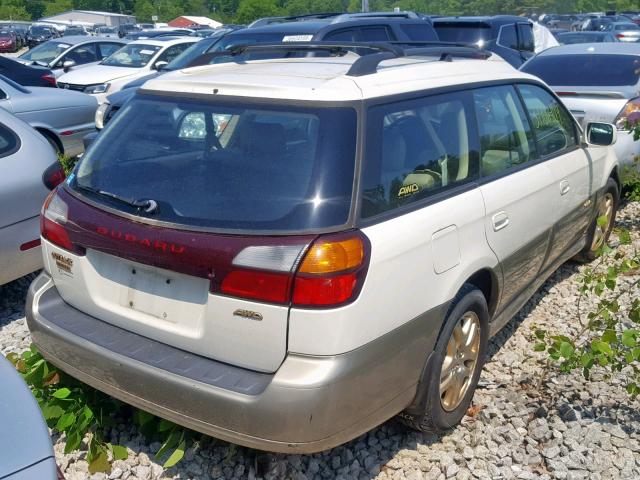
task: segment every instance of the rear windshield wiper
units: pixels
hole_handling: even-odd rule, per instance
[[[147,213],[152,213],[156,211],[158,207],[157,202],[151,199],[138,200],[125,198],[113,193],[102,190],[101,189],[82,185],[76,183],[76,188],[96,194],[108,197],[119,202],[138,209],[141,209]]]

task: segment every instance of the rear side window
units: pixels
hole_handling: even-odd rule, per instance
[[[354,29],[346,29],[342,30],[336,31],[327,34],[324,40],[353,42],[356,41],[356,35]]]
[[[519,85],[519,89],[533,127],[539,156],[551,155],[577,145],[576,131],[574,122],[567,111],[563,108],[553,96],[540,87],[531,85]]]
[[[20,143],[19,139],[15,133],[7,127],[1,124],[0,125],[0,157],[4,157],[10,155],[19,149]]]
[[[554,86],[615,86],[634,85],[638,83],[640,72],[640,56],[619,54],[567,55],[543,55],[535,57],[524,65],[521,70],[541,78],[545,83]]]
[[[360,29],[361,36],[361,40],[366,42],[385,41],[394,39],[394,37],[387,27],[381,26],[373,26],[371,27],[364,27]]]
[[[182,44],[175,45],[166,49],[158,58],[156,62],[165,62],[169,63],[178,56],[184,51],[192,44],[188,43],[184,43]]]
[[[101,59],[103,59],[109,56],[113,53],[120,49],[122,46],[122,44],[112,43],[100,43],[99,46]]]
[[[413,23],[415,24],[407,23],[400,23],[400,28],[410,41],[422,41],[439,40],[433,29],[428,23],[424,22],[423,24]]]
[[[181,225],[230,230],[272,231],[286,233],[341,226],[347,222],[352,199],[357,123],[355,110],[348,108],[289,107],[238,102],[227,104],[147,97],[135,97],[121,109],[82,160],[72,186],[95,200],[134,215],[145,215],[138,210],[93,192],[98,189],[127,198],[156,200],[160,209],[149,218]]]
[[[98,61],[98,56],[95,42],[89,44],[83,45],[73,49],[65,55],[63,61],[73,60],[77,65],[79,65]]]
[[[529,24],[518,24],[517,26],[519,41],[520,50],[533,52],[535,49],[535,43],[532,26]]]
[[[501,86],[476,89],[473,94],[479,128],[480,140],[481,170],[483,176],[492,176],[508,171],[536,158],[532,131],[518,96],[513,86]]]
[[[475,135],[470,94],[462,92],[414,100],[371,108],[368,120],[368,134],[363,175],[362,217],[367,218],[421,200],[437,193],[474,180],[478,174],[477,153],[471,140]]]
[[[501,46],[512,49],[518,50],[518,41],[515,24],[510,25],[505,25],[501,27],[499,35],[498,42]]]

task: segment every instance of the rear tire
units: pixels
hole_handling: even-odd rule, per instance
[[[489,326],[489,315],[486,300],[482,292],[473,285],[465,284],[453,300],[434,350],[430,367],[418,389],[426,389],[417,395],[425,400],[424,405],[417,414],[404,413],[400,415],[401,421],[411,428],[424,432],[439,434],[450,429],[458,424],[466,413],[476,388],[484,362],[488,340]]]
[[[615,219],[619,203],[619,189],[617,183],[610,177],[605,186],[604,192],[598,201],[597,214],[589,228],[587,236],[587,242],[585,248],[576,256],[576,260],[586,263],[593,261],[597,256],[598,250],[607,243],[615,223]],[[605,226],[598,226],[598,217],[607,216],[608,220]]]

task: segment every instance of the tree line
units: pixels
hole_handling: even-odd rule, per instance
[[[245,24],[263,16],[296,15],[321,12],[360,12],[361,0],[0,0],[0,20],[34,20],[73,9],[106,11],[115,13],[132,14],[141,22],[151,21],[152,16],[157,16],[159,21],[166,22],[181,15],[206,16],[227,23]],[[493,14],[564,13],[615,10],[619,11],[632,10],[640,10],[640,0],[369,0],[370,11],[380,10],[389,11],[396,7],[405,10],[411,10],[436,15],[472,15]]]

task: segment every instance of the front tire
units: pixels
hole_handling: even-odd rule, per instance
[[[439,434],[457,425],[465,415],[475,391],[484,362],[488,340],[489,324],[489,315],[486,300],[482,292],[473,285],[465,284],[453,300],[434,350],[430,367],[419,387],[426,390],[418,393],[425,401],[419,412],[410,414],[404,413],[400,415],[401,420],[410,427],[419,431]]]
[[[617,183],[610,177],[605,186],[604,193],[598,201],[597,213],[595,218],[589,228],[587,238],[587,242],[585,247],[576,257],[577,260],[587,263],[593,261],[598,255],[598,251],[607,243],[615,223],[615,219],[619,203],[619,189]],[[598,219],[602,217],[607,217],[606,224],[599,224]]]

